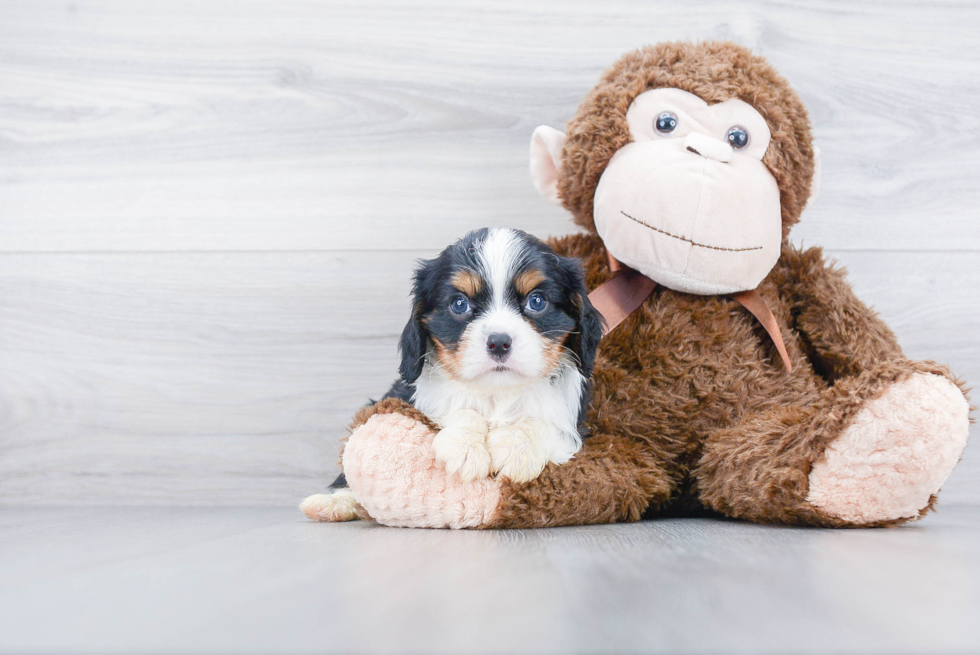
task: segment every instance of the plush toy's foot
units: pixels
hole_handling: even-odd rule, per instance
[[[487,477],[464,483],[458,475],[448,473],[436,459],[433,443],[436,434],[433,426],[425,423],[423,417],[414,418],[398,413],[376,413],[353,431],[343,452],[343,467],[348,484],[358,500],[374,520],[385,525],[402,527],[459,528],[473,528],[491,524],[500,503],[500,482]],[[414,409],[406,406],[406,410],[418,414]],[[489,469],[489,455],[485,466]]]
[[[709,434],[697,472],[698,494],[705,505],[728,516],[766,523],[806,524],[829,527],[868,527],[894,525],[921,517],[934,505],[936,495],[965,447],[969,429],[969,402],[943,366],[928,361],[887,360],[853,377],[842,378],[803,405],[783,405],[749,417],[734,426]]]
[[[815,462],[809,476],[808,502],[831,517],[858,524],[873,524],[918,516],[927,507],[958,461],[967,441],[969,405],[960,390],[943,376],[926,373],[918,373],[907,379],[894,383],[879,397],[868,402],[839,437],[829,445],[821,458]]]
[[[367,518],[364,508],[357,503],[350,489],[340,489],[332,493],[312,495],[303,500],[299,507],[302,512],[311,520],[323,522],[339,522],[356,520],[362,518]]]
[[[490,454],[492,472],[518,483],[530,482],[540,475],[549,461],[547,452],[535,431],[540,429],[538,421],[526,421],[520,424],[500,428],[490,431],[487,437],[487,448]]]

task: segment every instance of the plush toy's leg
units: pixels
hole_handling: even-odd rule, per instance
[[[437,462],[432,444],[437,428],[409,404],[389,399],[373,407],[370,415],[364,413],[344,449],[344,471],[353,494],[374,520],[385,525],[414,527],[487,528],[523,528],[638,520],[651,503],[667,499],[671,489],[669,478],[642,445],[622,438],[598,435],[587,440],[582,450],[569,462],[560,466],[549,463],[539,477],[524,485],[502,478],[486,478],[465,483]]]
[[[968,435],[969,405],[961,389],[951,380],[946,369],[930,362],[901,361],[881,364],[856,377],[841,379],[810,404],[780,408],[765,414],[746,417],[738,426],[708,435],[697,475],[698,495],[707,506],[729,516],[756,521],[831,526],[873,526],[895,524],[920,517],[933,506],[935,496],[962,454]]]

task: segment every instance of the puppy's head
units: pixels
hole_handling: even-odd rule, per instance
[[[505,228],[475,230],[442,252],[436,259],[421,262],[415,274],[413,315],[404,329],[400,346],[402,357],[400,372],[405,381],[414,382],[420,375],[426,361],[441,368],[451,379],[497,387],[511,386],[553,374],[563,362],[575,363],[585,378],[591,377],[595,354],[602,332],[601,317],[589,302],[579,261],[558,256],[549,246],[522,231]]]

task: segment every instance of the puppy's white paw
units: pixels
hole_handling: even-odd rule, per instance
[[[299,506],[301,511],[311,520],[322,522],[336,522],[358,520],[364,513],[363,508],[357,503],[350,489],[340,489],[330,494],[317,494],[307,497]]]
[[[517,483],[528,482],[538,477],[544,469],[549,460],[540,435],[542,427],[537,421],[525,421],[514,425],[498,428],[489,432],[487,439],[487,445],[491,458],[491,469],[495,474],[506,477]]]
[[[449,416],[443,421],[444,427],[433,439],[433,449],[437,461],[443,464],[448,474],[457,474],[462,481],[467,482],[488,477],[490,473],[490,456],[485,444],[488,431],[487,422],[480,414],[472,410],[462,410]]]

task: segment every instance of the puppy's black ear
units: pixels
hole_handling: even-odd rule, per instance
[[[580,311],[577,340],[573,348],[578,358],[580,371],[584,377],[590,378],[592,374],[597,350],[603,334],[603,326],[604,320],[600,313],[596,310],[588,299],[588,294],[579,294],[580,302]]]
[[[401,356],[401,361],[399,367],[399,372],[403,380],[408,383],[414,383],[422,373],[426,351],[427,333],[421,320],[422,316],[421,307],[417,304],[413,309],[412,316],[403,330],[399,344],[399,349]]]
[[[401,377],[408,383],[414,383],[421,374],[427,349],[428,333],[423,322],[425,307],[425,299],[429,289],[435,260],[423,261],[415,271],[413,290],[413,303],[412,314],[402,333],[399,348],[401,359],[399,370]]]
[[[584,276],[580,262],[575,259],[560,257],[559,266],[563,269],[567,279],[572,281],[569,292],[571,302],[577,311],[575,332],[569,336],[567,346],[576,356],[580,371],[584,377],[590,378],[593,371],[596,352],[603,334],[604,319],[589,301],[587,288],[584,281]]]

